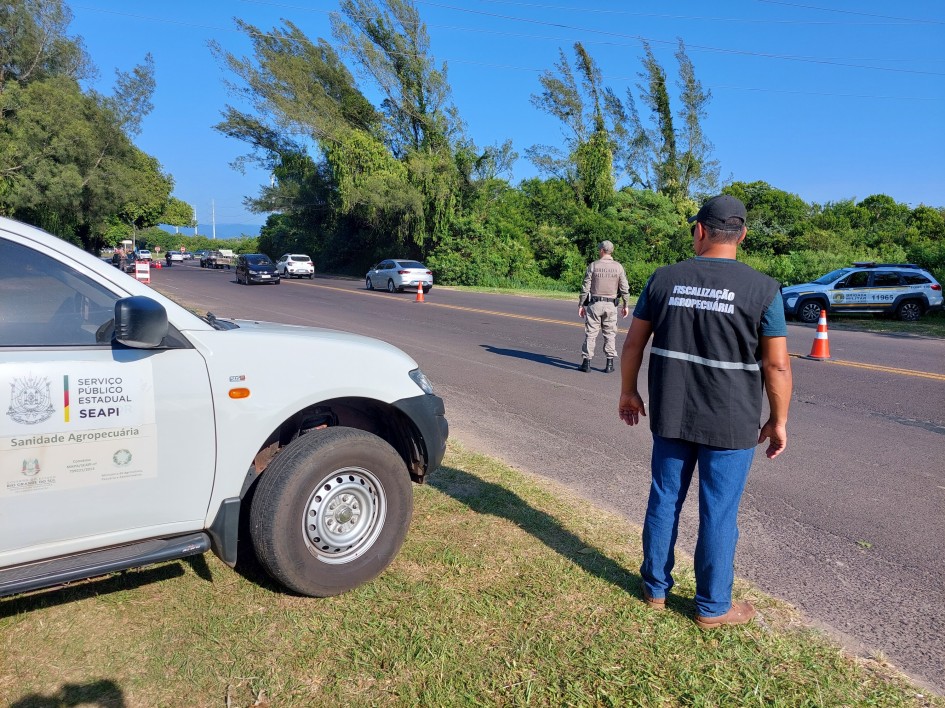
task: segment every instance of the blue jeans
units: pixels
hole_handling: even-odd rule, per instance
[[[740,501],[754,454],[754,448],[732,450],[653,435],[653,445],[651,465],[652,477],[643,533],[643,563],[640,570],[646,592],[653,598],[663,598],[674,583],[671,574],[675,563],[674,548],[677,537],[679,518],[697,462],[699,471],[699,529],[694,560],[696,583],[695,601],[697,614],[706,617],[720,616],[730,610],[735,550],[738,537],[737,516]]]

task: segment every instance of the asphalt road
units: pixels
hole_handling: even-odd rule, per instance
[[[795,383],[787,451],[774,461],[757,454],[741,509],[737,574],[801,609],[809,619],[864,655],[881,653],[909,675],[945,694],[945,423],[945,341],[905,335],[882,335],[832,329],[828,335],[832,359],[823,363],[799,357],[810,352],[814,327],[790,324],[789,340]],[[590,501],[588,515],[603,507],[641,525],[649,482],[650,435],[647,426],[626,427],[617,417],[619,374],[602,374],[603,358],[599,353],[589,374],[577,372],[583,333],[575,302],[461,292],[435,287],[420,305],[413,294],[367,292],[361,282],[328,278],[249,287],[236,285],[231,271],[211,271],[190,264],[152,272],[152,283],[179,301],[228,316],[343,329],[385,339],[413,355],[445,400],[452,436],[511,465],[563,483]],[[692,554],[697,520],[694,498],[684,511],[679,548]],[[620,346],[628,321],[621,321]]]

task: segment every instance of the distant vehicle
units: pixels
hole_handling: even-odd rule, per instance
[[[424,293],[429,292],[433,285],[433,276],[431,271],[423,264],[417,261],[409,260],[392,259],[380,262],[369,270],[366,276],[365,282],[367,290],[373,290],[377,288],[386,288],[388,292],[401,292],[406,288],[416,290],[418,286],[422,285]]]
[[[231,268],[233,260],[232,251],[211,250],[206,252],[206,255],[201,256],[200,266],[206,268],[220,269],[225,268]]]
[[[184,252],[182,255],[185,260],[193,260],[194,258],[194,253],[190,252]]]
[[[281,276],[286,278],[299,277],[307,277],[310,279],[314,279],[314,265],[310,257],[304,254],[284,254],[278,260],[276,264],[278,270]]]
[[[165,256],[165,258],[168,263],[172,263],[183,262],[185,258],[184,254],[177,251],[168,251]]]
[[[244,254],[237,257],[235,270],[236,282],[248,285],[255,283],[267,283],[280,284],[280,276],[275,265],[269,257],[263,254]]]
[[[150,250],[146,249],[139,249],[135,251],[135,260],[146,260],[150,261],[152,256]]]
[[[929,272],[914,264],[859,262],[849,267],[833,271],[812,282],[781,288],[786,315],[808,323],[818,322],[821,309],[831,314],[845,314],[868,313],[891,315],[905,321],[917,321],[924,313],[941,310],[943,306],[942,287]]]

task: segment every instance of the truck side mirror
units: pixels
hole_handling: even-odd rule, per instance
[[[126,346],[134,348],[154,348],[160,346],[168,332],[169,327],[166,309],[161,304],[145,296],[133,296],[118,300],[115,304],[115,327],[114,340]]]

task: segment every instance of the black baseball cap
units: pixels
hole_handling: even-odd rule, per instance
[[[713,197],[704,203],[696,215],[688,219],[688,223],[698,222],[712,228],[724,231],[739,231],[745,226],[747,215],[745,205],[737,198],[724,194]]]

